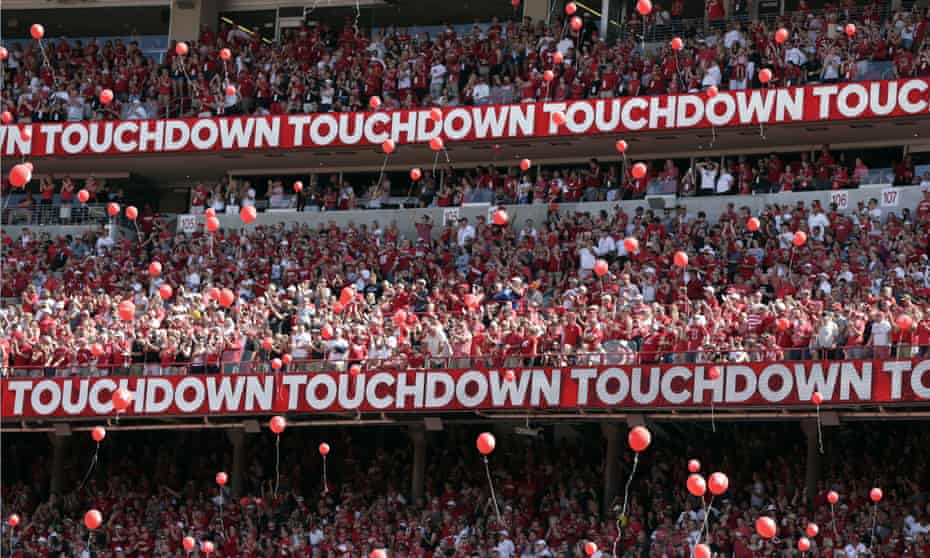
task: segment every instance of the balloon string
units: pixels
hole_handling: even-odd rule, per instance
[[[612,556],[616,558],[617,556],[616,552],[618,544],[622,537],[622,519],[626,516],[629,498],[629,490],[637,468],[639,452],[634,453],[634,460],[631,472],[625,485],[623,503],[621,513],[617,520],[617,530],[618,532],[613,544]]]
[[[48,67],[53,79],[53,84],[58,88],[58,81],[54,69],[50,63],[48,58],[44,47],[44,43],[42,39],[38,39],[39,47],[43,57],[44,65]]]
[[[712,139],[711,143],[709,147],[711,148],[715,145],[716,139],[716,126],[712,126]]]
[[[499,508],[495,492],[493,481],[490,473],[489,466],[489,461],[487,456],[484,456],[483,458],[491,496],[499,526],[503,526],[504,524],[501,517]]]
[[[279,485],[279,480],[280,476],[279,465],[280,453],[279,451],[280,435],[277,435],[275,444],[276,454],[276,458],[275,469],[276,475],[274,491],[273,497],[276,499]]]
[[[818,436],[819,452],[822,456],[824,453],[823,442],[821,421],[820,406],[821,405],[817,405],[816,410],[817,428]]]
[[[711,413],[712,429],[714,433],[716,433],[715,414],[715,408],[713,400],[711,402]]]
[[[434,162],[432,169],[432,174],[435,174],[436,168],[436,167],[438,163],[439,152],[437,151],[435,155]]]
[[[377,187],[381,186],[383,179],[384,171],[388,160],[390,156],[390,153],[386,153],[382,163],[379,174],[379,178],[377,183]]]
[[[838,541],[836,542],[839,543],[839,540],[837,531],[836,527],[835,510],[835,504],[831,504],[831,521],[834,534],[834,538]]]
[[[698,543],[700,543],[707,529],[710,508],[712,507],[714,496],[713,494],[708,504],[704,504],[702,499],[702,503],[704,510],[704,517],[702,526],[701,530],[699,534]]]
[[[328,486],[326,476],[326,457],[327,456],[323,455],[322,471],[323,487],[323,491],[324,493],[328,493]]]
[[[98,460],[98,455],[101,443],[97,442],[95,450],[91,460],[90,465],[79,486],[77,490],[79,493],[91,475],[93,471]]]
[[[869,547],[871,548],[874,544],[875,540],[875,535],[877,516],[877,502],[873,503],[872,519],[871,534],[870,543]]]

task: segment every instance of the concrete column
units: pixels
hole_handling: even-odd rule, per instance
[[[246,465],[245,461],[246,441],[246,436],[244,430],[235,429],[231,430],[227,430],[227,436],[233,446],[233,461],[231,471],[231,479],[230,488],[232,497],[237,498],[241,495],[242,491],[243,478]]]
[[[817,486],[820,479],[820,458],[818,434],[816,421],[812,420],[806,420],[801,422],[801,426],[806,438],[806,464],[805,483],[806,491],[805,495],[809,506],[812,505],[817,495]]]
[[[609,20],[610,4],[610,0],[601,0],[601,12],[599,26],[599,35],[605,42],[607,38]]]
[[[201,26],[205,24],[214,32],[218,26],[218,11],[217,0],[172,0],[171,5],[169,23],[169,40],[190,41],[199,39]]]
[[[603,499],[602,505],[603,513],[610,515],[611,513],[610,507],[618,492],[619,480],[618,464],[620,448],[619,437],[619,426],[615,423],[602,423],[601,428],[606,444],[605,443]]]
[[[426,431],[424,425],[419,424],[410,426],[409,432],[413,445],[413,466],[411,482],[411,491],[412,501],[416,502],[424,497],[426,449]]]
[[[64,459],[67,448],[68,439],[56,433],[50,433],[48,434],[52,449],[52,454],[50,484],[49,489],[50,494],[55,494],[57,495],[62,493]]]
[[[552,0],[523,0],[523,16],[532,18],[533,22],[540,21],[547,21],[549,14],[549,5]]]

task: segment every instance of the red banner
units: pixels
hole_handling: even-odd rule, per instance
[[[930,403],[930,359],[911,360],[768,363],[718,365],[721,373],[714,381],[708,376],[709,365],[674,365],[631,367],[582,367],[547,369],[515,368],[515,379],[507,382],[504,370],[440,370],[395,372],[365,372],[354,377],[346,373],[291,373],[275,375],[235,375],[99,378],[9,379],[1,381],[3,419],[104,416],[113,414],[112,392],[122,386],[134,395],[126,414],[136,416],[340,412],[344,411],[425,412],[543,408],[567,410],[616,407],[633,410],[657,408],[695,408],[714,404],[719,408],[809,406],[813,391],[822,393],[825,405],[872,403],[884,405]]]
[[[0,127],[0,147],[4,156],[29,157],[224,151],[301,149],[344,146],[378,146],[389,138],[400,144],[424,143],[439,135],[447,142],[494,140],[687,129],[768,124],[782,124],[921,115],[930,112],[928,77],[911,79],[721,92],[711,99],[703,93],[470,107],[444,108],[442,120],[432,121],[429,110],[185,119],[42,123]],[[554,124],[552,114],[562,111],[568,120],[562,126]]]

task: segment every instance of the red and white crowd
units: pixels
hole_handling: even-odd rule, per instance
[[[373,32],[358,27],[350,16],[341,28],[322,21],[283,31],[278,42],[223,21],[215,31],[205,28],[183,56],[172,42],[160,61],[144,55],[136,42],[45,38],[44,56],[37,43],[11,45],[4,64],[3,107],[20,122],[66,121],[250,114],[276,114],[367,110],[370,97],[380,97],[382,110],[435,106],[476,105],[542,100],[590,98],[684,92],[714,87],[731,90],[762,86],[757,75],[763,67],[772,70],[769,86],[930,75],[930,51],[926,46],[928,12],[917,8],[890,10],[887,3],[871,0],[861,7],[852,0],[827,3],[823,10],[810,10],[805,3],[773,22],[749,21],[744,14],[724,19],[722,0],[707,0],[707,17],[700,25],[678,26],[685,1],[675,0],[665,7],[656,1],[645,28],[669,28],[682,33],[680,50],[662,44],[644,54],[638,33],[644,28],[640,15],[632,11],[618,40],[607,42],[598,34],[596,22],[579,9],[575,17],[585,18],[578,30],[558,16],[549,23],[516,18],[477,25],[470,32],[460,33],[450,26],[435,34],[409,32],[406,28],[385,28]],[[115,101],[105,105],[97,98],[105,88],[114,91]],[[788,32],[787,40],[779,43],[774,36],[781,28]]]
[[[796,549],[800,537],[809,537],[809,555],[825,558],[930,557],[930,493],[926,465],[930,460],[927,432],[917,423],[864,423],[828,430],[819,480],[808,501],[804,485],[806,444],[797,425],[720,425],[716,433],[694,426],[679,426],[641,453],[638,472],[631,480],[628,513],[621,516],[622,492],[605,514],[601,506],[604,454],[598,425],[578,426],[578,437],[544,441],[501,435],[489,463],[501,516],[496,515],[483,468],[470,433],[448,428],[429,440],[423,500],[413,500],[409,492],[411,451],[402,431],[288,431],[282,435],[280,477],[276,493],[272,435],[250,435],[241,492],[232,497],[229,484],[221,493],[214,481],[215,473],[230,468],[225,436],[212,432],[153,435],[115,432],[102,443],[100,462],[87,484],[80,483],[93,447],[74,441],[61,495],[48,496],[49,456],[24,438],[4,444],[3,518],[15,513],[20,519],[15,529],[3,522],[0,544],[4,557],[156,558],[205,557],[198,544],[208,540],[214,544],[213,558],[365,558],[373,549],[384,549],[391,558],[585,558],[585,542],[597,545],[593,558],[609,558],[621,527],[616,556],[626,558],[688,558],[699,539],[718,557],[804,556]],[[690,457],[700,460],[704,476],[718,470],[730,477],[727,492],[713,499],[690,496],[685,487]],[[325,491],[315,441],[320,435],[332,445]],[[773,518],[777,527],[776,537],[764,541],[752,526],[761,515]],[[86,509],[100,509],[103,521],[91,538],[81,520]],[[630,472],[632,452],[626,450],[616,465],[624,479]],[[884,495],[878,504],[868,501],[871,487],[880,487]],[[181,547],[184,536],[198,543],[190,554]],[[826,502],[830,490],[839,495],[835,507]]]
[[[663,210],[572,212],[549,207],[545,222],[510,222],[503,226],[479,217],[441,225],[424,218],[416,223],[416,237],[404,238],[394,221],[354,226],[255,226],[194,235],[173,234],[151,210],[141,213],[138,239],[113,240],[101,230],[76,238],[51,238],[39,228],[14,239],[4,234],[4,272],[0,280],[0,293],[8,302],[0,310],[0,360],[7,375],[245,372],[267,369],[269,359],[286,355],[296,369],[348,368],[353,364],[384,369],[619,362],[733,362],[814,358],[907,357],[930,354],[930,191],[925,190],[917,207],[891,212],[873,200],[845,212],[819,204],[769,205],[757,217],[731,202],[716,221],[683,205]]]

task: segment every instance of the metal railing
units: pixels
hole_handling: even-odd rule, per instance
[[[2,224],[7,225],[104,225],[112,221],[107,212],[107,204],[97,204],[63,203],[59,202],[47,203],[36,201],[28,206],[19,206],[15,195],[3,198]],[[20,195],[19,200],[26,199]]]
[[[277,369],[272,368],[273,354],[263,351],[248,354],[246,358],[230,359],[216,353],[201,354],[195,362],[145,362],[143,355],[124,355],[119,365],[88,364],[71,366],[20,365],[3,368],[3,377],[35,378],[48,377],[158,376],[228,374],[331,372],[397,372],[422,370],[497,369],[536,367],[595,366],[652,366],[678,364],[720,365],[768,362],[793,362],[930,357],[930,345],[896,344],[881,346],[849,346],[829,348],[795,347],[772,347],[722,351],[701,349],[681,352],[637,349],[640,340],[625,342],[611,342],[611,349],[598,352],[579,352],[545,353],[534,355],[509,354],[431,357],[420,350],[414,352],[421,355],[414,359],[401,355],[375,359],[295,359]]]

